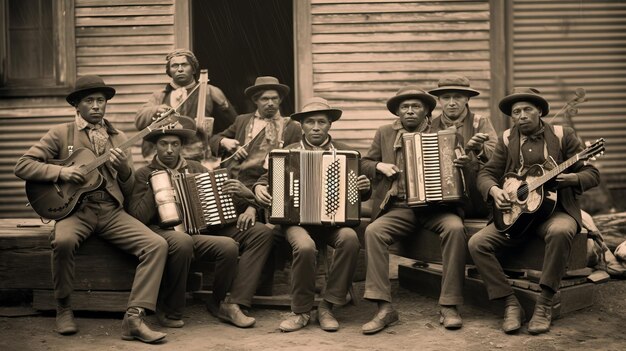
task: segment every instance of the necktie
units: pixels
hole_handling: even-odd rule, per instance
[[[99,155],[103,154],[106,148],[108,140],[108,134],[105,127],[100,124],[94,125],[88,125],[89,130],[88,134],[96,152]]]

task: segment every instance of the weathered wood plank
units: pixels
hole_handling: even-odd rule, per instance
[[[112,6],[117,5],[121,6],[132,5],[163,5],[172,4],[174,0],[109,0],[105,1],[99,0],[75,0],[75,7],[79,8],[82,7],[93,7]]]
[[[489,7],[487,2],[465,2],[442,4],[426,4],[414,3],[404,3],[400,4],[396,3],[365,3],[358,6],[351,4],[335,4],[329,5],[323,4],[317,5],[312,3],[311,12],[314,15],[320,14],[365,13],[399,13],[414,12],[423,13],[427,12],[460,11],[488,11]]]
[[[379,13],[357,14],[346,14],[312,15],[312,24],[330,24],[353,23],[403,23],[407,22],[411,23],[422,22],[439,23],[463,21],[489,21],[489,11],[477,12],[450,12],[442,11],[433,13],[423,14],[421,12],[409,13]]]
[[[77,57],[98,57],[104,55],[109,56],[146,55],[162,55],[162,63],[165,64],[165,58],[166,54],[173,49],[173,45],[164,44],[166,45],[146,45],[124,46],[97,46],[93,47],[89,46],[77,47]]]
[[[406,32],[384,33],[348,34],[312,34],[312,41],[314,45],[320,44],[341,43],[385,43],[408,42],[418,42],[425,43],[420,46],[426,45],[430,42],[446,42],[469,41],[480,41],[489,39],[488,32],[484,31],[472,32],[466,30],[461,32],[446,32],[442,33],[436,32]]]
[[[461,23],[449,22],[434,24],[432,23],[416,22],[402,23],[379,23],[339,24],[316,24],[312,26],[313,34],[323,34],[338,33],[342,34],[349,33],[374,33],[397,32],[443,32],[466,31],[474,31],[489,30],[489,26],[488,22],[477,22]]]
[[[329,63],[352,62],[373,62],[377,63],[386,62],[407,62],[442,61],[489,60],[489,51],[484,51],[470,51],[461,53],[457,52],[433,52],[415,51],[367,53],[346,53],[338,54],[334,53],[318,54],[313,54],[313,63]]]
[[[458,68],[462,67],[463,70],[489,70],[489,61],[466,60],[461,64],[455,61],[433,61],[411,62],[376,62],[374,65],[372,62],[366,63],[314,63],[312,72],[317,73],[363,72],[370,72],[374,70],[377,72],[412,71],[434,70],[438,71],[443,70],[448,70],[452,68]],[[619,63],[620,66],[626,66],[626,64]]]
[[[72,302],[72,309],[76,311],[92,311],[115,312],[125,312],[127,308],[127,304],[130,296],[130,291],[120,291],[116,292],[108,291],[74,291],[71,296]],[[56,302],[53,290],[45,290],[37,289],[33,291],[33,301],[32,305],[35,310],[56,310]]]
[[[76,26],[79,27],[105,26],[109,26],[113,27],[117,26],[146,25],[157,25],[174,24],[174,15],[162,15],[160,16],[138,16],[116,17],[84,17],[76,18]]]
[[[164,26],[154,25],[152,26],[129,26],[107,27],[80,27],[76,28],[76,37],[98,37],[103,36],[107,37],[112,36],[124,36],[145,35],[174,34],[173,26]]]
[[[314,54],[325,53],[342,53],[371,52],[390,52],[397,51],[404,52],[409,51],[414,52],[419,48],[426,52],[439,51],[443,51],[448,52],[452,51],[461,53],[466,51],[489,50],[489,42],[485,40],[479,41],[462,41],[441,43],[439,42],[432,42],[425,45],[420,42],[399,42],[391,44],[387,43],[348,43],[340,44],[336,43],[332,44],[314,44],[312,48]]]
[[[101,76],[105,79],[106,76],[117,75],[130,75],[149,74],[162,75],[164,70],[164,64],[157,64],[147,65],[135,64],[137,65],[127,66],[122,69],[119,65],[95,66],[79,66],[77,71],[79,75],[95,74]],[[119,102],[118,98],[115,102]]]
[[[174,45],[174,35],[148,35],[146,36],[123,36],[101,37],[82,37],[76,38],[76,43],[77,47],[110,46],[125,46],[144,45],[147,43],[153,43],[161,45]]]
[[[77,19],[83,17],[93,17],[116,16],[116,17],[123,16],[143,16],[166,15],[172,15],[174,12],[174,7],[171,5],[158,5],[140,6],[134,5],[136,6],[117,6],[95,7],[77,7],[75,10],[75,15]]]
[[[360,73],[320,73],[315,75],[314,82],[349,82],[372,81],[383,81],[390,80],[403,81],[407,82],[412,81],[415,77],[417,71],[420,75],[419,79],[432,80],[438,80],[444,71],[451,74],[458,74],[467,76],[471,78],[477,75],[477,71],[468,71],[451,67],[450,69],[435,71],[424,71],[416,70],[409,72],[386,72],[382,73],[376,72]],[[489,72],[478,71],[480,75],[488,77]]]
[[[314,91],[321,93],[324,97],[326,93],[348,91],[361,92],[376,91],[385,96],[392,96],[403,85],[407,84],[407,82],[390,80],[389,81],[357,82],[359,83],[347,82],[336,83],[334,82],[318,82],[314,84]],[[489,80],[483,77],[473,77],[471,83],[472,87],[480,91],[485,94],[489,87]],[[426,88],[435,88],[438,79],[419,79],[419,77],[410,81],[413,84]]]

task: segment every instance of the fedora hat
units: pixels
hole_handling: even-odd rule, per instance
[[[420,88],[416,86],[412,85],[408,85],[399,89],[395,96],[391,97],[387,102],[387,107],[389,111],[395,115],[397,115],[397,110],[400,103],[405,100],[410,99],[419,99],[428,106],[429,110],[428,114],[432,113],[432,112],[436,106],[436,99]]]
[[[541,94],[537,89],[530,87],[516,87],[510,95],[504,97],[499,103],[499,108],[502,112],[508,116],[511,116],[512,107],[516,102],[524,101],[532,103],[540,109],[541,109],[542,113],[540,117],[546,116],[549,112],[549,104],[547,100],[540,95]]]
[[[257,92],[267,90],[277,90],[279,94],[283,97],[289,93],[290,89],[288,86],[280,83],[277,78],[270,76],[261,76],[256,78],[254,85],[249,87],[244,90],[244,94],[251,99]]]
[[[196,134],[196,125],[195,121],[191,118],[186,116],[179,116],[176,124],[170,125],[166,125],[165,127],[152,130],[146,135],[143,139],[147,141],[154,142],[162,135],[176,135],[180,137],[183,143]]]
[[[324,114],[328,117],[331,122],[338,120],[342,114],[342,110],[331,108],[326,99],[319,97],[312,97],[306,101],[304,105],[299,113],[295,113],[291,115],[291,119],[301,122],[304,118],[313,114],[320,113]]]
[[[76,81],[75,88],[72,92],[67,95],[66,100],[71,106],[76,106],[81,99],[95,92],[103,92],[107,100],[111,99],[115,94],[116,92],[114,88],[106,85],[101,77],[96,75],[87,75],[79,77]]]
[[[471,97],[477,96],[481,93],[474,89],[470,88],[470,82],[468,78],[464,76],[456,75],[447,75],[438,80],[438,88],[433,89],[428,92],[432,95],[439,96],[446,92],[454,91],[463,93]]]

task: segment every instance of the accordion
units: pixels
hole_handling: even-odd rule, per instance
[[[269,184],[272,201],[269,216],[269,222],[277,224],[314,225],[338,225],[355,226],[360,223],[360,198],[356,183],[360,172],[360,154],[356,151],[331,150],[327,151],[287,150],[274,150],[269,153]]]
[[[237,215],[232,197],[228,194],[222,194],[221,187],[228,178],[227,169],[219,169],[208,173],[190,174],[179,173],[172,176],[172,183],[168,187],[173,190],[173,195],[176,200],[177,208],[170,212],[167,223],[174,224],[174,212],[177,211],[184,227],[184,231],[189,234],[199,234],[214,226],[221,226],[237,221]],[[152,174],[150,179],[152,187],[155,192],[155,198],[159,207],[159,213],[163,226],[166,221],[157,195],[155,180],[160,178],[160,183],[165,182],[166,177],[159,177],[160,173],[168,171],[157,171]],[[161,184],[161,188],[167,188],[167,184]]]
[[[435,133],[403,133],[403,147],[405,166],[405,177],[407,204],[411,207],[419,207],[434,203],[458,202],[463,200],[464,188],[462,174],[459,168],[454,166],[453,161],[458,157],[457,153],[458,137],[454,129],[446,129]]]

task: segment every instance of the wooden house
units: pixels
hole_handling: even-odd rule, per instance
[[[192,48],[208,71],[213,84],[223,89],[241,114],[251,107],[242,94],[258,75],[273,75],[292,87],[292,93],[285,103],[283,114],[293,113],[307,96],[323,96],[345,113],[333,127],[332,135],[366,152],[377,127],[395,119],[385,108],[385,101],[403,85],[415,84],[432,89],[441,75],[451,73],[465,74],[482,94],[470,101],[473,111],[490,116],[500,132],[508,126],[508,118],[498,113],[497,102],[515,86],[534,86],[541,90],[552,104],[552,116],[572,97],[576,88],[586,88],[588,101],[580,105],[573,121],[582,139],[607,138],[607,153],[599,162],[603,177],[615,195],[626,188],[626,3],[621,1],[539,0],[469,0],[210,0],[0,0],[0,175],[0,218],[36,216],[27,206],[22,182],[12,174],[17,158],[52,125],[73,119],[74,111],[64,100],[78,75],[99,74],[118,91],[107,107],[107,117],[127,133],[135,133],[134,114],[142,103],[169,80],[164,73],[166,52],[178,47]],[[137,165],[144,163],[136,147],[133,152]]]

